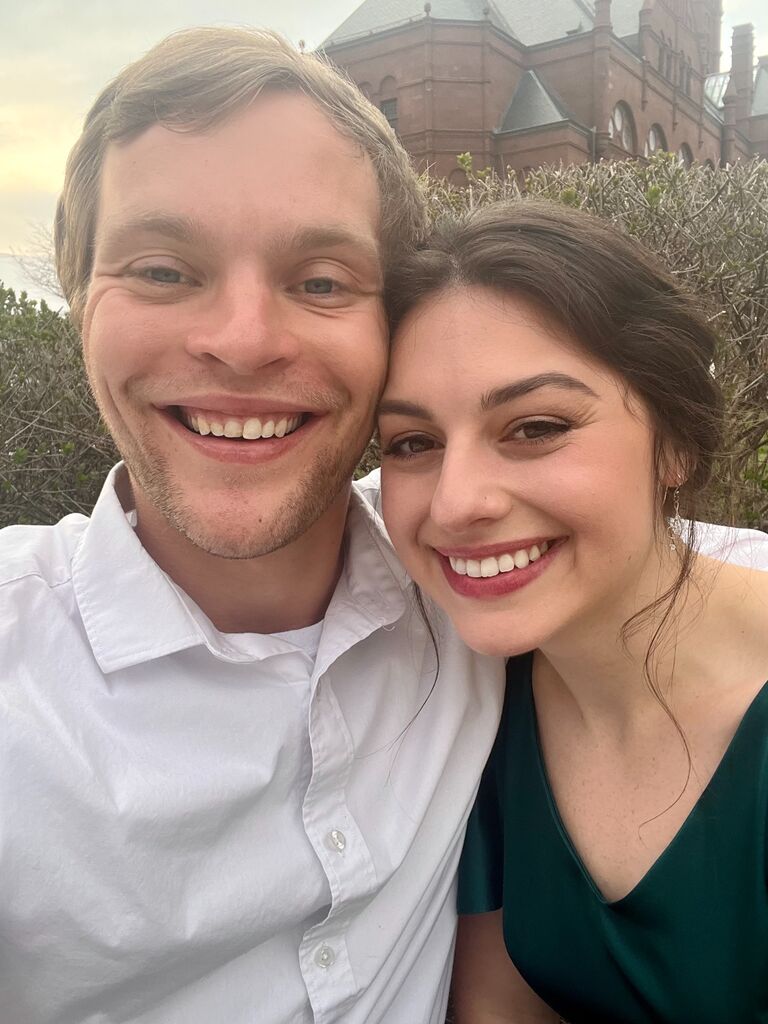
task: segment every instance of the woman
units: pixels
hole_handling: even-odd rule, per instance
[[[711,372],[715,338],[690,301],[638,246],[589,216],[530,203],[488,209],[442,231],[400,268],[389,289],[394,335],[391,372],[381,407],[384,517],[398,551],[415,582],[449,613],[466,642],[482,652],[510,656],[503,720],[470,823],[460,879],[460,924],[454,984],[458,1023],[513,1022],[727,1022],[768,1019],[768,575],[695,555],[693,527],[683,528],[679,507],[695,515],[696,494],[707,481],[719,438],[720,399]]]

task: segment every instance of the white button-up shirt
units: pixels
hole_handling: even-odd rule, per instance
[[[325,617],[315,663],[304,649],[279,636],[224,635],[181,593],[144,551],[115,495],[113,470],[91,518],[71,515],[53,527],[12,527],[0,533],[0,1021],[4,1024],[377,1024],[443,1024],[455,923],[454,880],[466,819],[497,725],[503,686],[501,663],[473,654],[435,617],[440,653],[438,675],[434,647],[363,485],[352,494],[345,568]]]
[[[316,630],[296,636],[222,635],[143,550],[115,493],[113,470],[91,518],[71,515],[54,527],[13,527],[0,532],[0,1022],[15,1024],[443,1024],[455,922],[454,878],[468,812],[496,729],[502,696],[502,663],[471,654],[436,614],[433,622],[440,649],[439,675],[433,645],[373,508],[376,480],[356,486],[349,515],[347,561],[324,621],[315,660],[311,656]],[[768,543],[762,534],[711,529],[702,538],[702,547],[768,569]]]

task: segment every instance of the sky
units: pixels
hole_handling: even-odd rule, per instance
[[[80,130],[83,117],[99,90],[125,65],[135,59],[166,34],[185,27],[204,24],[247,24],[275,29],[296,43],[302,38],[309,49],[318,45],[358,6],[359,0],[136,0],[126,5],[113,0],[19,0],[3,6],[0,37],[0,267],[9,267],[8,253],[22,254],[32,247],[36,229],[50,226],[67,154]],[[761,12],[762,0],[724,0],[723,69],[727,68],[732,25],[750,21],[756,26],[756,54],[768,53],[768,15]]]

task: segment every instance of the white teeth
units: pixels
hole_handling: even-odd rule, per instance
[[[541,557],[549,549],[549,542],[544,541],[541,545],[534,545],[528,549],[521,549],[511,553],[506,553],[496,558],[491,556],[480,560],[449,557],[449,561],[454,572],[474,578],[489,578],[518,569],[524,568]]]
[[[286,417],[278,420],[272,419],[264,421],[257,417],[252,417],[244,420],[232,418],[220,421],[210,420],[201,415],[197,416],[182,412],[182,419],[190,429],[204,436],[211,434],[217,437],[238,438],[249,440],[274,437],[281,438],[291,433],[301,425],[301,415]]]
[[[261,437],[262,427],[260,419],[256,418],[250,418],[243,424],[242,436],[246,439],[257,439]]]
[[[527,567],[529,563],[529,557],[526,550],[521,550],[514,553],[514,564],[517,569],[522,569]]]

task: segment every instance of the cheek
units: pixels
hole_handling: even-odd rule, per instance
[[[414,548],[419,528],[429,513],[431,491],[426,481],[411,478],[388,467],[386,461],[382,468],[382,512],[387,529],[393,542],[400,552],[407,554],[408,550]]]
[[[155,377],[172,378],[188,366],[185,342],[189,328],[175,311],[148,304],[138,307],[134,303],[128,304],[120,293],[108,291],[87,307],[83,330],[84,353],[90,378],[96,385],[100,382],[116,395],[121,391],[131,388],[132,382],[143,381]]]

